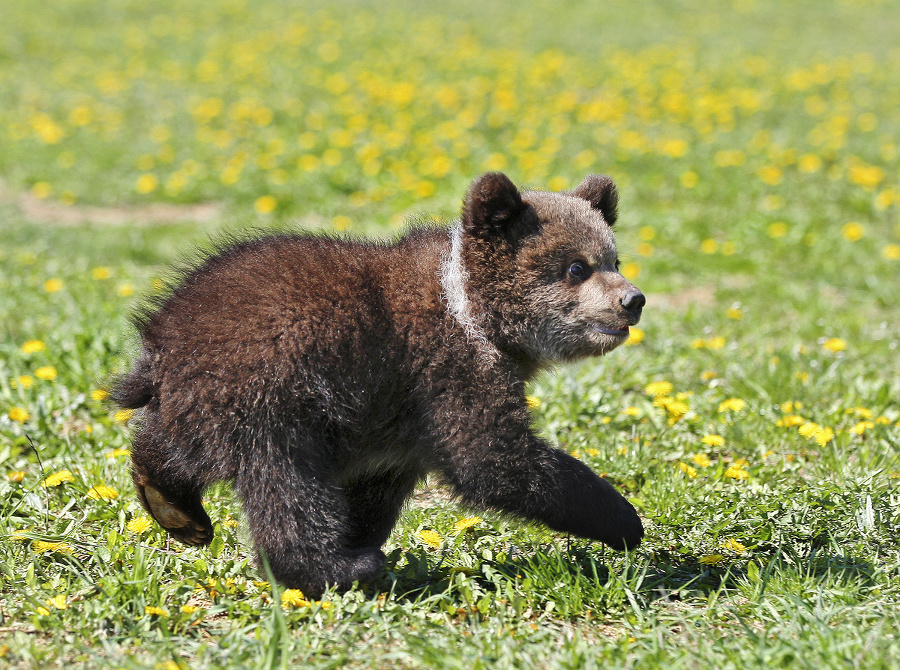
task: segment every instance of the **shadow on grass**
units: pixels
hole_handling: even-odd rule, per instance
[[[503,560],[484,560],[469,569],[452,565],[447,554],[435,554],[424,549],[396,550],[390,554],[384,575],[366,589],[371,596],[391,592],[396,601],[421,603],[432,601],[447,612],[486,612],[493,604],[508,605],[517,613],[549,611],[566,618],[631,610],[646,610],[662,602],[709,601],[731,591],[753,599],[762,598],[770,588],[776,592],[839,587],[853,591],[874,585],[873,565],[848,554],[832,553],[813,548],[803,557],[790,550],[759,548],[752,556],[724,559],[710,566],[698,556],[640,552],[630,555],[614,554],[593,544],[580,542],[566,547],[535,545]]]

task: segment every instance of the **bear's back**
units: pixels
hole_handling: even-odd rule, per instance
[[[442,314],[438,274],[445,231],[416,232],[393,244],[369,243],[301,235],[264,238],[230,246],[198,265],[146,320],[141,336],[163,407],[180,414],[190,413],[187,398],[209,410],[250,409],[264,397],[270,406],[290,406],[305,413],[327,412],[331,418],[351,422],[379,407],[394,406],[409,390],[410,380],[429,357],[416,349],[437,346]]]

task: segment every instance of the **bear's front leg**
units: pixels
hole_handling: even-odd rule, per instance
[[[466,504],[476,507],[486,507],[543,523],[552,529],[599,541],[617,550],[629,549],[638,545],[643,537],[643,525],[634,507],[605,480],[598,476],[582,462],[551,446],[533,434],[527,424],[527,415],[514,412],[490,421],[476,420],[455,430],[453,439],[444,452],[443,475]]]

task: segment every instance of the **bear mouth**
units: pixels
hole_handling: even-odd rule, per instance
[[[594,331],[607,335],[617,337],[627,337],[629,334],[629,329],[627,326],[623,328],[611,328],[602,326],[595,324],[590,325]]]

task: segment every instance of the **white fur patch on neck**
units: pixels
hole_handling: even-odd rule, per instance
[[[462,225],[459,221],[450,231],[450,239],[451,243],[449,255],[445,255],[442,260],[440,272],[440,281],[444,298],[449,312],[462,327],[469,340],[477,345],[481,353],[492,357],[499,353],[490,341],[478,323],[477,315],[467,294],[467,286],[469,279],[469,274],[463,262],[462,255]]]

